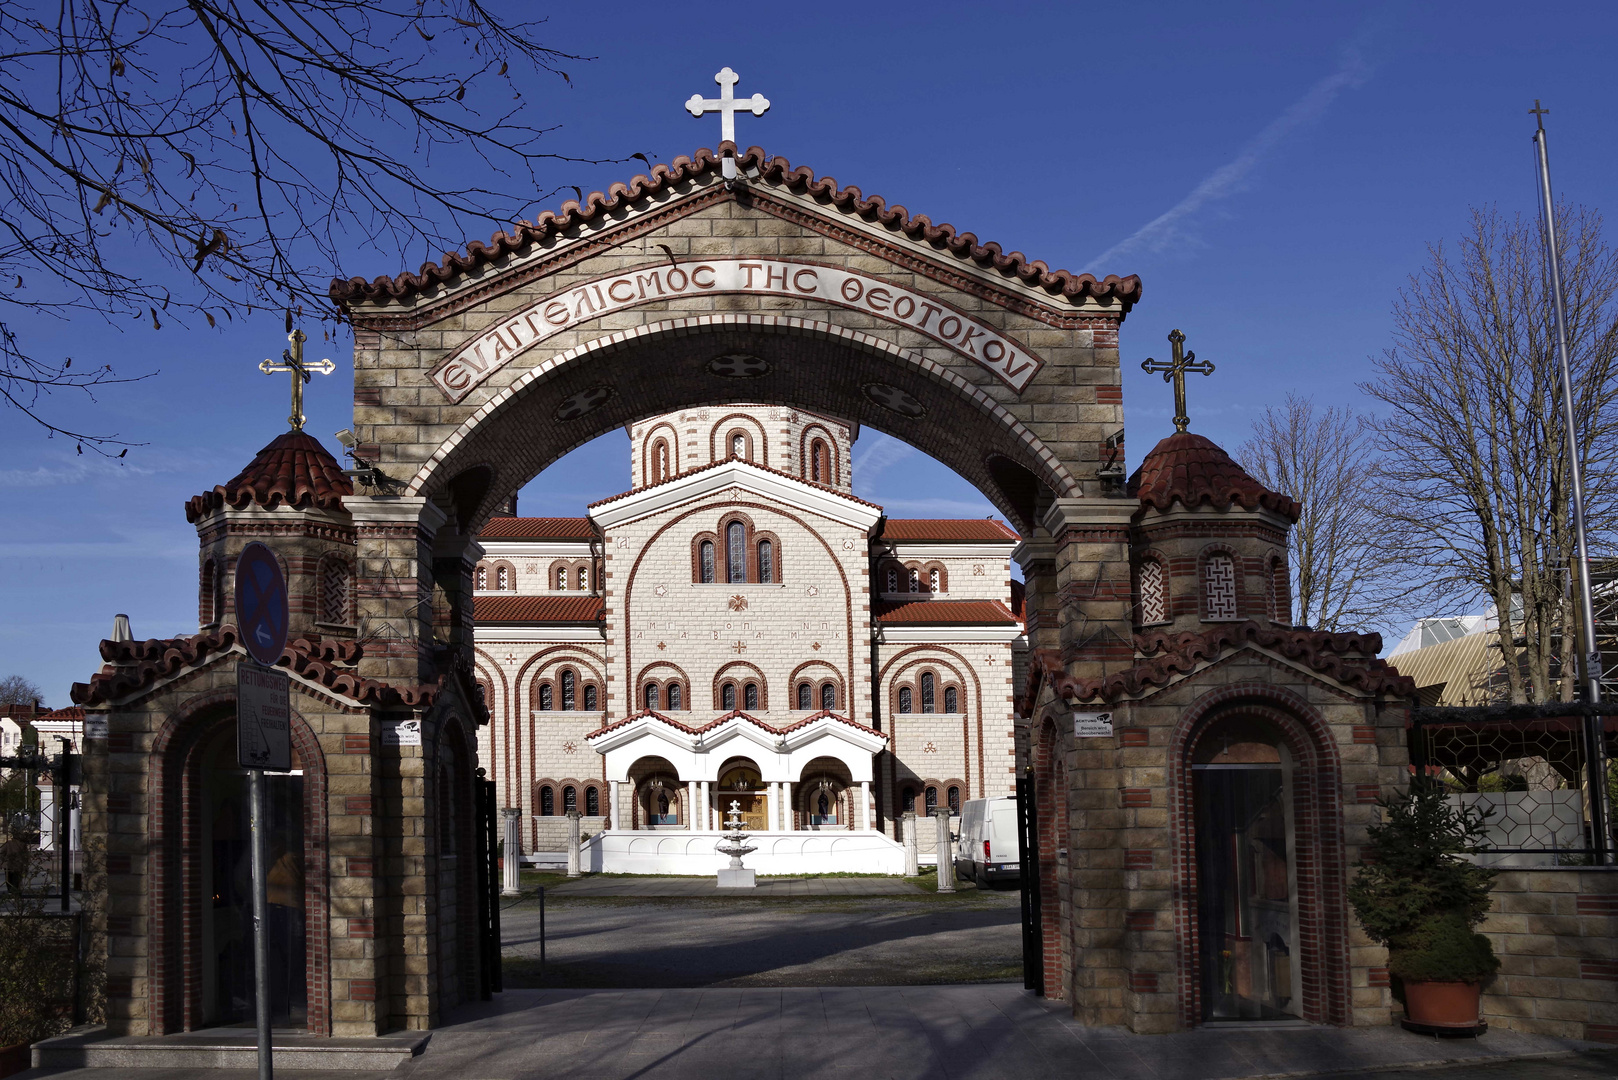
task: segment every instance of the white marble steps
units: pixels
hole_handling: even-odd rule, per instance
[[[81,1068],[188,1068],[255,1069],[257,1062],[257,1035],[251,1027],[212,1028],[193,1032],[151,1037],[110,1037],[103,1026],[89,1025],[33,1045],[32,1067]],[[404,1031],[373,1038],[336,1038],[276,1032],[271,1040],[275,1066],[288,1069],[366,1070],[377,1071],[391,1069],[420,1053],[431,1037],[428,1031]]]

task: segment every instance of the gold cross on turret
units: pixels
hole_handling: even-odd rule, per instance
[[[1174,422],[1177,433],[1187,432],[1189,421],[1187,411],[1184,375],[1189,372],[1211,375],[1215,369],[1211,361],[1196,361],[1195,353],[1182,350],[1186,335],[1176,328],[1168,337],[1173,349],[1173,362],[1162,362],[1149,358],[1142,363],[1142,369],[1148,373],[1163,373],[1165,382],[1173,381],[1175,404]]]
[[[278,364],[267,358],[260,363],[259,369],[266,374],[291,372],[291,413],[288,418],[292,431],[302,431],[305,417],[302,410],[304,385],[310,381],[313,373],[330,375],[335,369],[335,364],[329,359],[311,363],[303,359],[303,347],[306,337],[302,330],[294,330],[289,327],[288,338],[291,348],[283,351],[282,362]]]

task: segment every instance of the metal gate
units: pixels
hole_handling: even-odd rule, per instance
[[[1041,901],[1037,795],[1033,771],[1030,767],[1016,782],[1016,800],[1019,832],[1021,875],[1021,904],[1024,987],[1043,997],[1044,959]]]

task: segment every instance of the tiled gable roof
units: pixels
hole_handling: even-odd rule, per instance
[[[1018,252],[1006,253],[996,242],[979,243],[977,236],[908,212],[903,206],[889,207],[880,196],[865,197],[857,187],[839,187],[832,177],[816,178],[811,169],[792,166],[784,157],[770,157],[756,145],[743,153],[726,141],[718,153],[704,148],[690,158],[682,156],[624,184],[613,184],[605,195],[594,191],[582,202],[564,202],[560,214],[542,213],[537,220],[494,235],[487,245],[472,241],[464,254],[448,252],[442,264],[425,263],[418,272],[395,277],[332,279],[328,294],[337,302],[401,299],[520,252],[536,242],[625,211],[629,207],[718,170],[725,150],[736,151],[738,168],[745,173],[756,169],[762,182],[782,185],[945,252],[1070,300],[1118,300],[1127,308],[1141,298],[1141,282],[1139,276],[1097,278],[1049,267]]]
[[[487,521],[479,535],[479,539],[568,540],[591,540],[597,538],[597,532],[588,518],[522,517],[494,517]]]
[[[873,610],[874,619],[886,625],[960,625],[983,624],[1005,625],[1019,622],[1017,616],[1001,602],[992,600],[928,600],[878,603]]]
[[[254,503],[272,509],[282,505],[297,509],[317,508],[331,510],[341,509],[341,498],[353,494],[353,485],[331,454],[315,439],[300,430],[283,433],[262,449],[245,469],[226,484],[191,498],[186,505],[187,521],[194,523],[225,504],[239,511]]]
[[[949,543],[954,542],[1018,542],[1022,537],[998,519],[903,519],[889,518],[881,535],[884,541]]]
[[[1203,436],[1188,432],[1177,432],[1157,444],[1128,481],[1128,491],[1139,499],[1143,509],[1148,506],[1167,512],[1176,501],[1192,510],[1205,504],[1222,511],[1234,504],[1249,510],[1264,508],[1295,521],[1299,513],[1299,505],[1288,496],[1270,491],[1247,473],[1219,446]]]
[[[889,741],[889,735],[828,710],[823,710],[781,728],[776,728],[739,709],[697,726],[686,724],[656,710],[645,710],[606,724],[587,735],[587,739],[598,737],[645,718],[652,718],[690,735],[702,735],[732,720],[745,721],[770,734],[783,735],[797,730],[824,719],[829,719]]]
[[[524,623],[598,623],[604,613],[605,601],[599,596],[558,594],[535,596],[501,595],[481,595],[474,597],[474,619],[479,624]]]
[[[831,486],[804,479],[800,476],[751,461],[729,458],[725,458],[696,468],[685,470],[659,482],[632,489],[588,504],[592,508],[606,505],[719,468],[735,464],[742,464],[836,496],[858,504],[880,510],[880,506]]]

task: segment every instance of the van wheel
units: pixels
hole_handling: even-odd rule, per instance
[[[979,890],[986,891],[992,889],[992,884],[988,876],[985,868],[981,866],[975,866],[973,876],[974,882]]]

